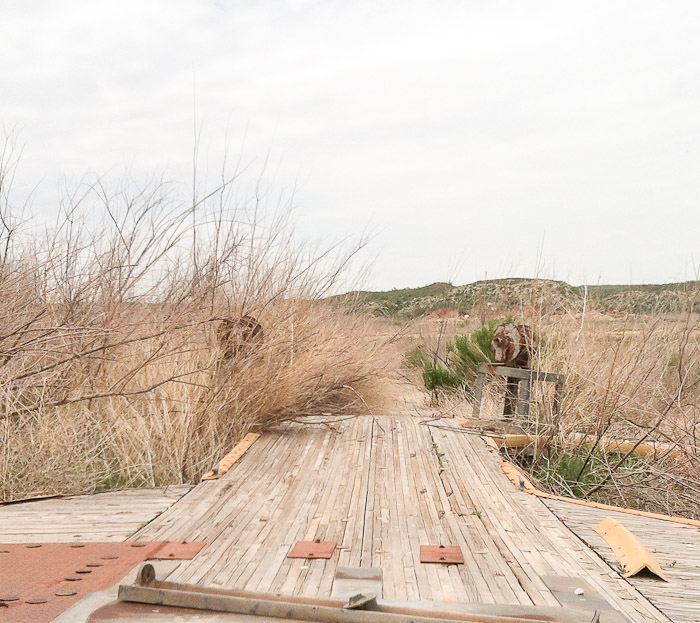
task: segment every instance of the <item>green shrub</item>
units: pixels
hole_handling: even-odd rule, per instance
[[[450,370],[432,361],[424,362],[422,375],[426,390],[435,391],[440,388],[451,387],[451,388],[458,387],[461,383],[459,377]]]
[[[406,360],[423,369],[423,378],[426,389],[434,391],[440,388],[453,388],[460,387],[469,388],[473,385],[479,364],[485,362],[493,360],[494,355],[491,345],[492,338],[496,328],[503,322],[512,322],[512,316],[504,319],[497,319],[489,320],[486,325],[470,334],[457,335],[453,341],[447,343],[447,367],[443,366],[431,359],[421,349],[415,349],[408,354]]]
[[[491,344],[495,329],[503,322],[510,322],[512,318],[490,320],[483,326],[470,334],[457,335],[453,342],[448,343],[447,347],[450,366],[465,385],[469,386],[473,383],[479,364],[489,361],[493,361],[494,355]]]
[[[407,352],[404,357],[403,365],[408,368],[413,368],[424,369],[427,363],[431,361],[430,357],[423,347],[419,346]]]
[[[543,487],[558,494],[584,499],[589,499],[589,493],[608,473],[606,466],[618,459],[619,454],[596,451],[588,456],[588,449],[584,446],[577,448],[565,448],[556,444],[552,444],[536,457],[531,455],[523,455],[514,457],[519,464],[533,475]],[[631,455],[619,467],[619,474],[639,471],[644,458]],[[604,503],[609,501],[606,492],[601,491],[590,499]]]

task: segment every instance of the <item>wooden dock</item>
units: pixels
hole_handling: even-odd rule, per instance
[[[221,480],[203,482],[133,537],[140,540],[205,540],[208,544],[194,560],[182,563],[169,577],[170,581],[293,595],[329,597],[337,566],[378,567],[382,569],[384,599],[393,600],[560,606],[556,587],[577,582],[636,623],[670,620],[573,533],[541,500],[518,490],[504,475],[497,456],[482,439],[447,421],[422,423],[417,417],[356,417],[328,425],[292,425],[265,434]],[[330,560],[290,560],[286,555],[297,540],[337,540],[338,548]],[[420,545],[460,545],[466,563],[448,566],[420,563]]]
[[[585,596],[603,608],[615,609],[633,623],[700,621],[700,527],[532,496],[514,486],[501,469],[501,456],[480,437],[452,420],[425,420],[407,415],[367,416],[290,425],[265,433],[221,479],[163,489],[131,490],[0,505],[0,543],[35,542],[158,540],[206,541],[207,545],[194,559],[175,566],[167,580],[211,587],[325,598],[331,596],[337,567],[381,568],[384,600],[427,603],[508,604],[518,608],[571,606],[574,587],[584,588]],[[655,553],[670,583],[644,577],[623,579],[609,546],[592,529],[610,515],[627,527]],[[460,545],[465,564],[447,566],[420,562],[420,545]],[[339,543],[330,560],[289,559],[286,555],[297,541],[317,540]]]
[[[612,517],[633,532],[652,552],[661,565],[670,582],[663,582],[649,575],[642,575],[630,578],[630,582],[654,604],[674,621],[680,623],[695,623],[700,621],[700,527],[637,515],[594,508],[557,500],[544,500],[544,502],[564,524],[605,559],[615,569],[618,563],[608,543],[592,529],[607,517]]]
[[[59,542],[100,542],[123,541],[172,505],[191,489],[191,485],[178,485],[155,489],[134,489],[75,496],[57,497],[0,505],[0,543]]]

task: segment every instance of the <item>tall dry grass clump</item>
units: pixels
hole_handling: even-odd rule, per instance
[[[521,451],[511,449],[510,453],[542,488],[559,494],[700,519],[700,316],[697,312],[700,292],[692,289],[675,295],[673,310],[662,306],[639,313],[608,313],[585,301],[568,309],[558,309],[540,297],[529,301],[525,295],[520,305],[507,311],[518,321],[531,325],[541,337],[540,349],[532,368],[566,375],[563,403],[558,413],[554,408],[554,388],[547,384],[534,384],[530,416],[513,422],[540,440]],[[480,319],[466,321],[422,321],[422,334],[412,358],[440,367],[452,375],[451,382],[462,379],[450,348],[458,334],[469,334],[481,327]],[[468,379],[456,388],[447,386],[438,395],[443,412],[471,416],[472,386]],[[492,378],[486,387],[481,417],[495,421],[503,417],[504,381]],[[647,447],[657,447],[656,451],[640,456]],[[614,446],[619,440],[632,442],[624,446]]]
[[[215,190],[184,201],[176,188],[158,178],[142,185],[129,182],[111,184],[100,178],[86,180],[62,198],[54,227],[40,227],[23,218],[24,210],[12,202],[11,183],[17,164],[15,143],[8,139],[0,163],[0,499],[5,501],[37,494],[193,481],[216,463],[244,433],[317,413],[342,413],[362,403],[368,384],[382,364],[382,346],[369,320],[317,302],[344,279],[351,259],[363,243],[320,246],[296,242],[288,202],[272,196],[272,187],[256,182],[243,200],[237,194],[238,172],[225,176]],[[265,329],[262,342],[230,359],[223,358],[216,331],[222,319],[236,319],[245,314],[254,315]]]
[[[697,303],[697,292],[687,294],[687,313],[668,313],[663,310],[645,314],[632,314],[613,317],[595,312],[548,319],[540,324],[546,339],[537,364],[542,369],[561,371],[568,377],[561,414],[552,414],[551,394],[538,393],[535,414],[535,428],[545,435],[545,441],[526,462],[533,475],[543,481],[544,486],[560,493],[649,510],[700,518],[700,323],[700,316],[693,311]],[[621,440],[632,442],[621,451],[610,452],[611,444]],[[659,449],[644,456],[639,455],[649,446]]]

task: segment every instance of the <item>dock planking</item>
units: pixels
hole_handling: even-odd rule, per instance
[[[85,541],[90,542],[123,541],[172,505],[191,489],[191,485],[177,485],[155,489],[132,489],[84,495],[49,498],[0,505],[0,543],[61,542]]]
[[[410,416],[361,416],[326,425],[292,424],[264,434],[223,479],[202,483],[132,538],[147,540],[204,540],[208,544],[194,560],[181,563],[169,579],[177,582],[315,597],[329,597],[336,566],[382,568],[385,599],[392,600],[543,605],[560,605],[543,578],[558,576],[582,578],[609,603],[636,623],[670,620],[583,542],[540,500],[516,489],[502,472],[498,458],[479,437],[461,432],[461,427],[429,426]],[[285,556],[297,540],[337,541],[339,547],[330,560],[289,559]],[[465,558],[464,565],[429,565],[420,563],[420,545],[460,545]]]
[[[606,560],[613,569],[617,569],[618,562],[609,544],[592,529],[606,518],[612,517],[634,533],[652,552],[660,564],[669,581],[664,582],[646,574],[629,578],[630,582],[655,605],[674,621],[680,623],[692,623],[700,621],[700,527],[637,515],[589,507],[558,500],[544,500],[544,504],[572,531]]]

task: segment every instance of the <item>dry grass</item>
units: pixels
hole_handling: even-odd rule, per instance
[[[36,395],[4,392],[5,416],[1,422],[4,446],[0,475],[5,500],[36,493],[161,484],[196,480],[246,433],[309,415],[329,412],[335,415],[359,407],[380,365],[382,342],[377,342],[367,320],[304,301],[287,301],[268,309],[260,319],[266,328],[266,340],[251,354],[222,363],[212,327],[215,323],[190,321],[183,329],[173,329],[171,317],[164,322],[158,317],[139,325],[144,335],[163,333],[156,338],[150,337],[108,350],[88,362],[82,356],[61,367],[62,372],[48,383],[45,375],[37,375],[44,386]],[[23,411],[17,411],[17,403],[23,400]]]
[[[665,313],[609,316],[590,309],[577,309],[564,314],[538,314],[535,307],[524,304],[518,317],[537,329],[544,340],[534,367],[540,370],[563,373],[567,378],[563,407],[558,417],[553,412],[553,389],[536,385],[530,419],[520,422],[527,431],[544,436],[545,444],[516,457],[545,488],[558,493],[651,510],[700,518],[700,318],[696,313],[678,314]],[[456,334],[472,331],[480,325],[477,319],[465,322],[456,320],[424,320],[417,324],[415,342],[440,358],[445,358],[445,344]],[[674,452],[661,452],[642,458],[631,452],[624,454],[604,452],[601,446],[606,439],[625,439],[640,444],[653,441],[664,444]],[[442,410],[446,413],[470,416],[470,387],[464,394],[443,395]],[[502,387],[493,382],[487,389],[482,414],[488,418],[499,418],[503,405]],[[572,433],[586,433],[590,443],[571,444]],[[692,310],[697,293],[688,293],[687,308]]]
[[[561,418],[551,418],[551,405],[539,394],[536,415],[540,415],[540,427],[553,436],[551,444],[558,447],[558,452],[545,447],[541,455],[535,455],[531,468],[535,475],[544,474],[547,486],[568,494],[582,492],[585,497],[674,514],[699,517],[700,465],[700,317],[690,312],[685,315],[657,314],[610,319],[597,314],[560,321],[542,329],[549,339],[538,364],[543,368],[560,370],[567,375],[568,381]],[[599,444],[606,439],[627,439],[639,444],[652,441],[664,444],[674,453],[665,451],[641,459],[631,451],[621,455],[602,452]],[[569,434],[578,432],[586,433],[594,438],[593,444],[576,447],[571,453],[577,460],[568,463],[564,471],[567,477],[562,479],[558,463]]]
[[[259,179],[244,200],[233,193],[238,172],[223,176],[219,187],[187,200],[160,179],[141,187],[131,182],[109,184],[101,179],[88,180],[62,198],[55,227],[41,227],[26,220],[10,191],[17,153],[10,139],[0,157],[0,478],[0,501],[29,495],[193,481],[217,462],[244,433],[315,413],[343,414],[371,396],[372,381],[386,363],[383,339],[377,339],[373,320],[315,302],[343,281],[350,261],[362,243],[323,246],[299,243],[294,236],[289,203],[278,201]],[[248,352],[225,362],[215,334],[221,318],[237,318],[244,314],[254,315],[264,327],[264,341]]]
[[[363,243],[322,246],[300,243],[294,236],[290,200],[281,201],[259,180],[237,195],[239,171],[223,172],[221,183],[212,191],[197,192],[189,199],[161,179],[142,185],[90,179],[60,199],[54,227],[41,227],[26,219],[10,190],[18,153],[10,137],[0,155],[0,501],[38,494],[194,481],[214,464],[244,433],[313,414],[367,411],[380,379],[395,361],[394,329],[376,320],[318,302],[323,296],[351,285],[345,280],[350,262]],[[609,316],[587,308],[564,312],[540,293],[513,311],[544,338],[535,367],[565,374],[568,380],[562,413],[553,416],[551,392],[536,389],[528,430],[547,436],[548,442],[523,461],[544,486],[562,493],[698,517],[700,485],[700,320],[695,313]],[[474,330],[488,310],[486,306],[467,320],[452,318],[422,319],[409,327],[409,339],[444,359],[446,342],[456,334]],[[225,362],[215,332],[221,318],[235,319],[247,313],[257,317],[265,329],[264,342],[245,354]],[[680,452],[639,458],[600,451],[605,437],[664,442]],[[444,402],[445,411],[469,414],[468,395]],[[595,443],[571,448],[570,433],[592,434]],[[486,414],[498,415],[497,386],[487,393]]]

